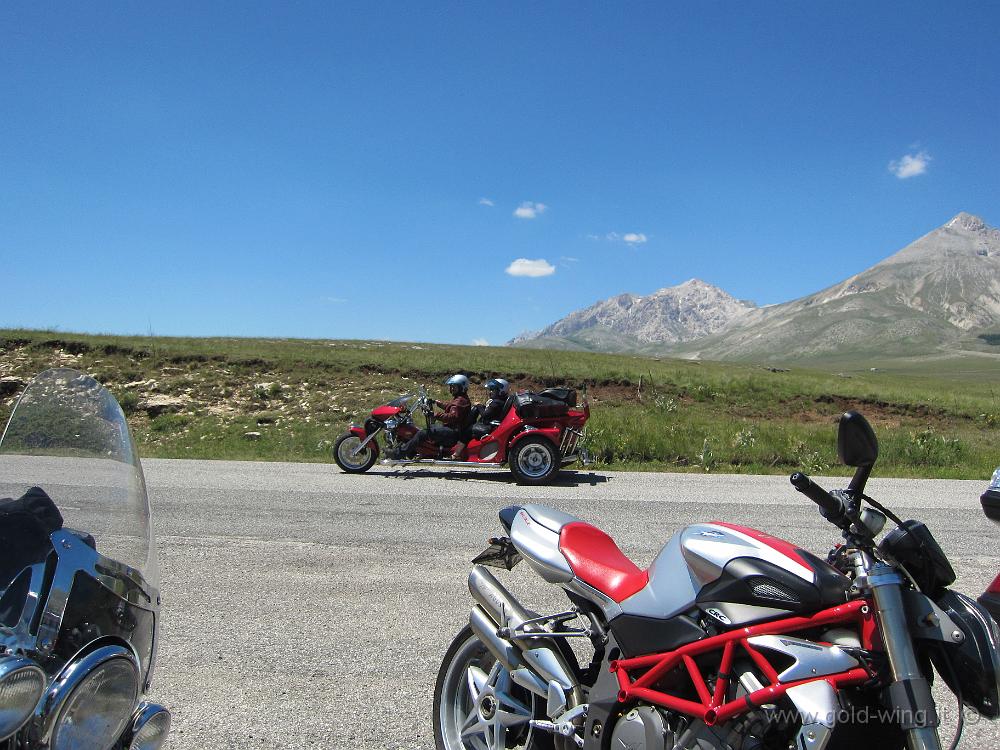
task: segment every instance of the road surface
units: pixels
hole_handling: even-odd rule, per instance
[[[344,475],[333,465],[309,464],[148,460],[144,465],[154,511],[163,575],[164,627],[154,693],[175,711],[170,750],[232,748],[433,748],[430,713],[433,684],[441,656],[453,634],[467,621],[470,600],[465,583],[470,559],[483,549],[485,538],[500,531],[496,513],[509,503],[548,503],[603,527],[640,566],[646,566],[676,528],[695,521],[717,519],[758,527],[822,554],[836,541],[836,533],[784,477],[590,472],[567,473],[561,485],[538,489],[516,486],[506,474],[377,471],[361,476]],[[922,518],[934,532],[958,570],[957,589],[978,596],[1000,568],[1000,529],[985,521],[978,502],[984,481],[871,480],[868,492],[904,516]],[[554,593],[521,565],[504,581],[530,605],[543,606]],[[964,748],[1000,748],[1000,727],[983,722],[967,729]],[[947,747],[956,712],[949,696],[943,733]]]

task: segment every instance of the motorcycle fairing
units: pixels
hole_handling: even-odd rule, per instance
[[[398,415],[402,410],[402,406],[390,405],[383,405],[373,409],[371,413],[373,417],[382,421]]]
[[[81,650],[102,639],[112,638],[127,643],[134,652],[142,671],[143,685],[148,685],[156,655],[156,616],[160,596],[134,569],[103,556],[94,549],[93,539],[83,533],[63,528],[51,533],[48,553],[44,561],[26,567],[0,598],[3,620],[0,624],[0,645],[11,651],[23,651],[40,660],[47,670],[56,672],[73,659]]]
[[[559,531],[566,523],[575,520],[572,516],[541,506],[528,505],[518,509],[510,525],[510,534],[511,542],[530,566],[545,580],[551,583],[567,583],[575,577],[569,563],[559,548]]]
[[[713,609],[722,613],[733,624],[759,620],[769,616],[779,616],[787,612],[806,613],[843,603],[851,583],[849,579],[817,558],[814,565],[815,581],[808,582],[770,561],[749,556],[734,558],[727,562],[719,578],[701,589],[697,598],[700,607],[712,614]]]

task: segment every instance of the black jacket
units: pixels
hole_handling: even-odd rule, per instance
[[[485,422],[500,421],[504,417],[503,408],[507,399],[501,399],[491,398],[486,404],[482,411],[481,421]]]

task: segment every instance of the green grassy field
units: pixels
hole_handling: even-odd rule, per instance
[[[951,372],[923,376],[916,366],[904,372],[826,372],[816,369],[772,370],[757,366],[575,352],[362,341],[264,339],[135,337],[0,329],[0,377],[14,378],[0,394],[0,415],[5,421],[22,383],[49,366],[71,366],[94,375],[116,395],[128,415],[144,456],[305,461],[331,461],[331,443],[350,421],[360,421],[371,407],[423,384],[445,396],[441,381],[455,371],[467,372],[476,384],[494,375],[507,377],[517,389],[563,384],[589,389],[593,411],[586,442],[600,465],[605,468],[758,473],[812,472],[836,473],[835,420],[848,407],[862,411],[873,423],[883,446],[877,474],[898,476],[986,478],[1000,462],[1000,383],[997,378]],[[171,398],[162,408],[148,402],[151,397]],[[484,391],[475,386],[473,396],[481,400]]]

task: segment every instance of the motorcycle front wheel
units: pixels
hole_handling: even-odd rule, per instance
[[[333,447],[333,457],[338,466],[347,473],[362,473],[373,467],[378,455],[377,448],[373,447],[371,443],[355,455],[351,455],[363,441],[356,435],[348,431],[340,436],[336,441]]]
[[[535,714],[540,707],[535,696],[513,682],[509,673],[492,655],[468,625],[454,639],[446,652],[436,680],[433,704],[433,726],[437,750],[552,750],[552,735],[534,729],[528,722],[533,718],[544,718]]]

